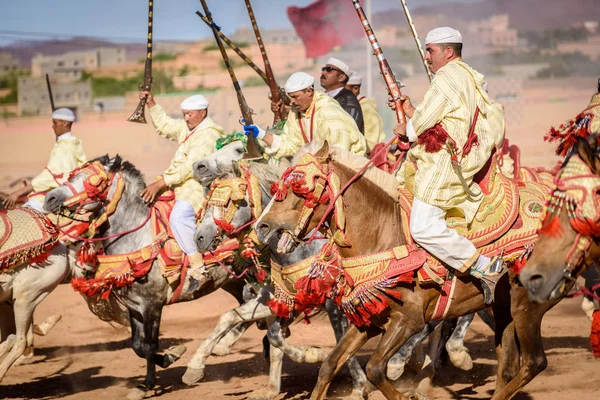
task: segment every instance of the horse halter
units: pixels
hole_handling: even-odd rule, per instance
[[[89,204],[98,203],[97,210],[104,205],[105,211],[96,219],[90,223],[88,231],[88,237],[90,238],[94,236],[98,227],[104,223],[107,219],[116,209],[118,203],[122,196],[125,184],[123,177],[123,170],[119,171],[117,185],[115,192],[111,199],[108,199],[108,192],[117,174],[113,172],[107,172],[102,164],[98,161],[94,161],[85,164],[79,168],[72,171],[64,185],[70,189],[73,195],[63,202],[62,206],[68,209],[75,205],[79,205],[74,212],[79,212],[84,206]],[[78,193],[69,181],[75,177],[83,174],[87,175],[83,182],[84,190]]]
[[[567,254],[565,261],[564,279],[573,280],[574,272],[585,262],[585,254],[594,240],[600,237],[600,177],[593,172],[578,155],[572,155],[564,167],[554,180],[554,186],[547,203],[547,214],[540,232],[543,233],[553,224],[553,220],[559,216],[562,210],[566,208],[571,227],[577,232],[576,240]]]
[[[231,178],[216,180],[212,183],[209,193],[202,206],[197,217],[197,225],[201,222],[209,209],[213,209],[213,220],[219,229],[228,236],[232,236],[253,223],[262,212],[262,201],[259,181],[250,171],[246,164],[240,164],[243,173],[243,177]],[[236,229],[232,222],[240,207],[241,203],[246,197],[247,192],[252,212],[253,220],[243,226]],[[219,212],[215,216],[215,210]]]
[[[303,243],[307,240],[301,239],[302,235],[306,230],[314,212],[319,205],[325,205],[335,198],[340,189],[340,181],[338,176],[328,164],[321,163],[313,154],[306,154],[301,156],[297,164],[290,167],[284,172],[280,181],[272,185],[271,193],[276,201],[282,201],[286,198],[290,191],[297,196],[304,199],[304,204],[294,231],[286,231],[296,243]],[[349,246],[349,242],[345,234],[346,221],[343,206],[343,200],[341,196],[335,200],[335,210],[333,215],[334,223],[330,225],[333,240],[341,246]]]

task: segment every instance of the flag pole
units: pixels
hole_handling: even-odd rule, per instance
[[[367,97],[373,97],[373,89],[372,68],[373,51],[371,45],[371,44],[368,40],[366,43],[367,74]],[[372,13],[371,4],[371,0],[365,0],[367,18],[371,21]]]
[[[425,56],[414,24],[407,5],[405,0],[400,0],[406,16],[409,27],[410,28],[416,43],[424,67],[430,83],[432,79],[432,75],[427,63],[425,60]]]

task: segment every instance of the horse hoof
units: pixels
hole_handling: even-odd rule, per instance
[[[147,392],[146,390],[139,387],[135,387],[137,388],[132,389],[126,397],[125,400],[143,400],[145,397]]]
[[[174,346],[170,347],[167,351],[167,354],[172,358],[173,362],[174,362],[180,359],[183,354],[187,351],[187,347],[183,345],[177,345],[179,346]]]
[[[182,382],[187,385],[191,386],[197,384],[204,376],[204,368],[199,369],[193,368],[188,367],[182,378]]]
[[[40,336],[44,336],[55,326],[57,322],[61,320],[62,316],[57,314],[58,315],[53,315],[47,318],[42,324],[38,325],[33,324],[33,333]]]
[[[276,398],[278,394],[273,391],[274,390],[264,388],[263,389],[259,389],[252,392],[247,398],[249,400],[272,400]]]
[[[368,393],[363,389],[353,389],[352,392],[348,398],[350,399],[357,400],[364,400],[368,399]]]
[[[402,394],[410,400],[429,400],[429,396],[428,398],[426,395],[416,392],[405,392],[407,393]]]
[[[450,351],[448,353],[449,357],[452,364],[456,367],[462,370],[467,371],[471,370],[473,367],[473,362],[468,350],[464,349],[460,349],[462,350]]]
[[[398,379],[403,375],[405,367],[405,363],[394,364],[388,363],[387,367],[387,371],[386,375],[388,379],[394,381]]]
[[[212,355],[222,357],[230,354],[230,347],[219,342],[213,349],[211,353]]]

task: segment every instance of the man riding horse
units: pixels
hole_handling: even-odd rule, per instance
[[[168,188],[173,189],[175,193],[176,201],[170,215],[170,222],[173,233],[179,245],[188,258],[190,265],[190,291],[200,286],[208,279],[204,265],[202,254],[198,252],[194,240],[194,236],[196,225],[196,215],[202,205],[204,198],[204,193],[201,185],[193,179],[192,164],[216,151],[216,144],[217,140],[226,136],[225,131],[208,116],[209,101],[202,95],[195,95],[187,98],[181,104],[181,108],[184,119],[180,120],[169,117],[161,106],[157,104],[149,91],[141,91],[140,98],[147,98],[146,102],[152,122],[159,135],[179,143],[175,155],[168,168],[159,179],[145,188],[140,194],[146,203],[153,202],[160,192]]]
[[[13,209],[21,197],[26,195],[30,195],[24,206],[31,208],[44,213],[43,206],[45,193],[61,185],[68,177],[70,172],[79,167],[86,162],[86,156],[84,152],[81,140],[73,136],[72,131],[72,125],[75,120],[75,115],[69,108],[58,108],[52,114],[52,127],[55,136],[56,142],[51,152],[47,165],[43,171],[38,175],[26,186],[11,193],[4,203],[7,209]]]
[[[401,184],[414,181],[414,200],[410,220],[410,232],[415,242],[448,266],[463,272],[467,271],[482,281],[487,304],[492,302],[495,284],[505,270],[501,257],[488,258],[482,255],[470,241],[446,225],[445,218],[449,210],[458,209],[465,217],[468,224],[472,221],[483,199],[482,193],[473,176],[487,163],[495,147],[501,144],[504,138],[503,127],[492,125],[501,109],[495,106],[483,87],[485,77],[461,60],[462,36],[457,30],[447,27],[440,27],[429,32],[426,38],[426,59],[430,69],[435,75],[421,103],[415,109],[407,95],[402,98],[405,113],[410,119],[407,124],[399,124],[393,129],[397,136],[407,136],[410,142],[416,142],[408,152],[407,161],[416,163],[416,171],[413,177],[405,162],[397,175]]]
[[[283,157],[293,156],[302,146],[316,140],[326,140],[332,145],[349,151],[355,154],[364,155],[366,151],[366,142],[355,121],[340,105],[337,101],[323,92],[314,89],[314,78],[305,72],[296,72],[289,77],[284,86],[285,90],[289,97],[294,112],[290,113],[281,135],[276,135],[269,133],[255,125],[246,125],[244,128],[246,135],[250,134],[266,143],[265,152],[273,158],[277,160]]]

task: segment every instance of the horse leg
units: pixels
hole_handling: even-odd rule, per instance
[[[366,367],[366,371],[369,381],[377,387],[387,399],[409,400],[406,396],[397,391],[391,383],[386,377],[385,372],[386,366],[389,360],[410,337],[422,330],[424,326],[424,321],[420,324],[407,316],[399,313],[391,319],[384,333],[373,354],[367,363]]]
[[[403,373],[406,365],[415,351],[430,334],[439,323],[439,321],[427,323],[422,331],[412,336],[388,362],[387,369],[387,377],[391,380],[398,380]]]
[[[282,365],[284,356],[284,352],[280,349],[271,345],[269,352],[269,378],[267,387],[255,390],[248,397],[249,400],[273,400],[278,396],[281,390],[281,383]]]
[[[341,369],[345,364],[370,338],[374,336],[374,332],[370,332],[367,330],[361,331],[353,324],[351,324],[339,342],[331,353],[327,357],[320,367],[319,372],[318,380],[309,399],[314,400],[322,400],[326,398],[326,393],[329,386],[334,377]]]
[[[348,367],[353,383],[353,390],[350,398],[363,399],[368,396],[367,379],[365,374],[357,359],[353,356],[348,361]],[[339,343],[344,333],[348,327],[348,321],[337,305],[332,300],[328,299],[325,304],[325,309],[327,313],[334,332],[336,343]]]
[[[445,347],[451,362],[454,366],[463,370],[468,371],[473,368],[473,362],[468,350],[464,345],[464,340],[466,333],[476,314],[473,313],[459,317],[453,332],[446,344]]]
[[[18,294],[25,294],[25,290],[23,293],[14,293],[16,298],[13,304],[16,330],[15,341],[10,350],[0,365],[0,383],[8,370],[12,365],[24,352],[27,347],[27,335],[32,325],[33,313],[36,307],[48,294],[48,292],[41,293],[32,299],[25,295],[21,296]]]
[[[33,333],[40,336],[46,336],[51,329],[55,326],[57,322],[61,320],[62,316],[58,314],[49,317],[41,324],[38,325],[34,324],[33,327]]]
[[[544,304],[540,305],[529,302],[526,292],[523,288],[519,293],[513,296],[511,307],[511,311],[514,321],[514,327],[520,346],[522,359],[522,363],[518,372],[510,382],[500,389],[497,388],[496,392],[492,398],[493,400],[510,399],[537,375],[545,369],[547,365],[547,361],[543,347],[541,332],[541,320],[546,311],[556,304],[556,301],[549,304]],[[511,354],[514,352],[514,346],[507,347]],[[510,338],[506,339],[510,344]],[[509,359],[503,362],[510,362]]]
[[[283,332],[286,327],[294,320],[290,319],[277,318],[271,325],[267,332],[270,344],[280,349],[291,359],[295,362],[300,363],[317,363],[322,362],[327,358],[327,353],[323,348],[312,346],[294,346],[290,344],[285,340]]]
[[[220,317],[216,327],[197,349],[194,355],[187,365],[187,369],[182,379],[183,383],[190,385],[194,384],[203,378],[206,360],[210,355],[218,342],[232,329],[241,323],[253,321],[271,316],[272,313],[269,307],[259,302],[259,299],[253,299],[248,302],[224,314]]]
[[[225,356],[230,354],[230,350],[233,345],[238,341],[249,327],[253,325],[253,321],[249,322],[244,322],[236,326],[229,331],[215,346],[212,350],[211,354],[215,356]]]

